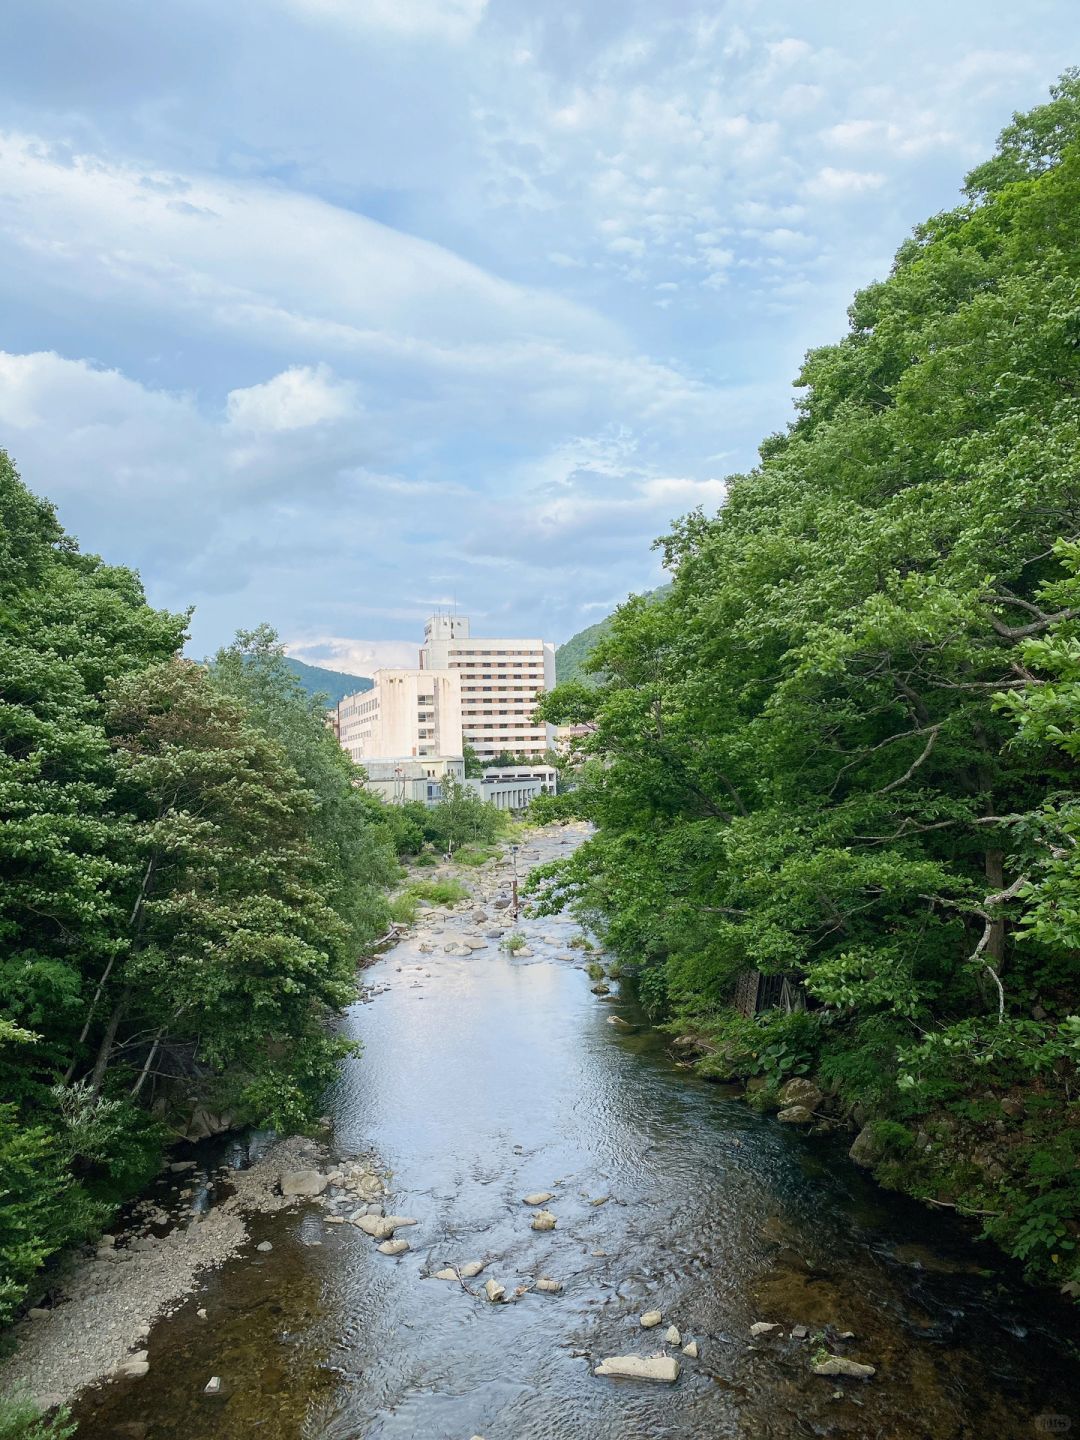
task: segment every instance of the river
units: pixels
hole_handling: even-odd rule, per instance
[[[345,1017],[364,1053],[344,1067],[332,1104],[334,1144],[344,1152],[374,1149],[392,1173],[392,1210],[417,1217],[408,1255],[386,1258],[353,1226],[330,1226],[316,1205],[256,1220],[250,1249],[205,1280],[198,1294],[151,1333],[149,1376],[91,1393],[79,1407],[80,1440],[471,1440],[612,1440],[853,1436],[896,1440],[1033,1437],[1080,1424],[1078,1329],[1072,1310],[1025,1286],[991,1246],[974,1242],[959,1223],[880,1190],[846,1159],[846,1138],[808,1139],[680,1068],[629,995],[600,1002],[579,963],[565,959],[569,920],[522,920],[533,956],[518,959],[492,945],[468,957],[419,952],[420,935],[406,940],[365,973],[372,992]],[[673,1387],[601,1378],[592,1369],[603,1356],[656,1351],[670,1322],[700,1346]],[[512,1293],[543,1275],[563,1282],[561,1294],[528,1292],[504,1305],[430,1276],[436,1269],[477,1259]],[[810,1355],[821,1344],[878,1369],[869,1382],[813,1376]],[[535,1233],[523,1195],[551,1189],[557,1229]],[[638,1316],[656,1307],[664,1325],[646,1334]],[[540,855],[558,853],[559,835],[544,833]],[[754,1340],[751,1324],[777,1321],[778,1330]],[[221,1397],[201,1394],[211,1375],[222,1377]],[[260,1239],[273,1242],[272,1255],[252,1251]]]

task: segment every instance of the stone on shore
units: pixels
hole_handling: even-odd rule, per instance
[[[673,1356],[616,1356],[606,1358],[594,1370],[594,1375],[670,1383],[678,1381],[680,1370],[679,1361]]]
[[[777,1323],[763,1322],[755,1322],[750,1327],[750,1335],[756,1337],[766,1335],[779,1328]]]
[[[113,1374],[118,1378],[129,1379],[140,1379],[145,1377],[150,1368],[146,1351],[139,1351],[117,1366]]]
[[[325,1175],[313,1169],[283,1172],[280,1178],[280,1186],[281,1194],[286,1197],[314,1197],[320,1195],[326,1188],[328,1181]]]
[[[803,1077],[796,1077],[789,1080],[780,1088],[778,1096],[781,1106],[803,1106],[811,1110],[815,1109],[822,1101],[822,1092],[814,1082]]]
[[[815,1375],[830,1377],[839,1376],[861,1379],[870,1379],[876,1372],[875,1366],[858,1363],[845,1357],[830,1355],[823,1360],[814,1364],[812,1368]]]
[[[531,1207],[543,1206],[546,1202],[553,1198],[553,1192],[547,1191],[538,1191],[525,1196],[522,1203]]]
[[[531,1229],[538,1231],[549,1231],[554,1229],[557,1224],[557,1217],[550,1211],[543,1209],[535,1213],[531,1222]]]
[[[656,1327],[662,1322],[663,1316],[661,1310],[651,1310],[641,1315],[640,1320],[640,1325],[642,1328],[649,1329]]]
[[[780,1122],[794,1124],[812,1124],[816,1118],[812,1110],[801,1104],[797,1104],[786,1107],[778,1112],[777,1118]]]
[[[389,1239],[384,1241],[376,1247],[380,1253],[390,1256],[398,1256],[407,1252],[410,1248],[409,1242],[401,1237],[397,1239]]]

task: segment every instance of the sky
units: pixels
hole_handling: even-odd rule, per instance
[[[0,12],[0,443],[85,549],[139,570],[153,604],[194,611],[190,652],[200,656],[266,620],[298,658],[363,674],[379,664],[413,664],[426,615],[455,603],[478,633],[563,639],[664,578],[652,541],[695,505],[715,512],[729,476],[753,465],[759,440],[788,424],[801,356],[842,336],[852,292],[887,273],[892,254],[917,221],[956,202],[964,173],[987,155],[1011,112],[1040,103],[1058,72],[1080,59],[1080,9],[1075,0],[906,0],[905,4],[764,0],[157,0],[4,0]]]

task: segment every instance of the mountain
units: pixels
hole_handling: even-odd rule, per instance
[[[341,699],[348,695],[371,689],[374,682],[369,678],[311,665],[287,656],[286,663],[296,676],[305,690],[312,695],[321,694],[326,697],[327,708],[334,708]]]
[[[582,668],[587,657],[603,637],[610,625],[612,616],[608,616],[574,635],[556,650],[556,681],[560,684],[572,681],[579,681],[587,685],[600,684],[604,676],[587,672]],[[645,598],[662,599],[670,589],[669,584],[647,593]]]

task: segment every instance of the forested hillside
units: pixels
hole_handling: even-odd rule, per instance
[[[600,678],[587,663],[601,641],[610,629],[612,616],[607,617],[575,634],[556,650],[556,677],[559,684],[579,681],[589,686],[600,683]],[[664,586],[645,594],[645,598],[659,598],[666,594],[669,587]]]
[[[641,991],[656,1014],[700,1036],[712,1074],[749,1077],[765,1105],[790,1076],[811,1075],[823,1094],[819,1110],[863,1126],[858,1152],[886,1181],[970,1214],[1036,1274],[1080,1289],[1080,1099],[1080,789],[1080,80],[1068,72],[1045,107],[1013,119],[992,159],[970,174],[958,208],[927,220],[899,250],[889,277],[855,295],[845,338],[810,353],[797,380],[796,420],[761,445],[758,467],[731,480],[728,502],[717,516],[687,515],[663,542],[675,585],[662,602],[623,605],[594,653],[605,684],[562,686],[545,703],[548,720],[592,719],[591,763],[569,802],[598,824],[594,839],[534,882],[542,905],[575,904],[623,961],[639,966]],[[799,1009],[744,1018],[732,1008],[737,978],[748,970],[784,977]]]
[[[308,664],[287,655],[284,661],[285,665],[298,680],[305,693],[311,696],[322,695],[327,708],[333,708],[346,696],[373,688],[373,679]]]
[[[42,1262],[63,1244],[98,1231],[117,1205],[156,1172],[164,1142],[176,1133],[205,1134],[208,1115],[296,1126],[314,1114],[341,1049],[325,1020],[354,994],[356,958],[388,922],[386,891],[397,870],[385,807],[353,784],[357,772],[325,727],[322,712],[290,673],[271,631],[243,635],[205,667],[180,658],[187,617],[151,610],[135,574],[79,553],[48,504],[31,495],[0,450],[0,1182],[0,1323],[12,1315]]]

